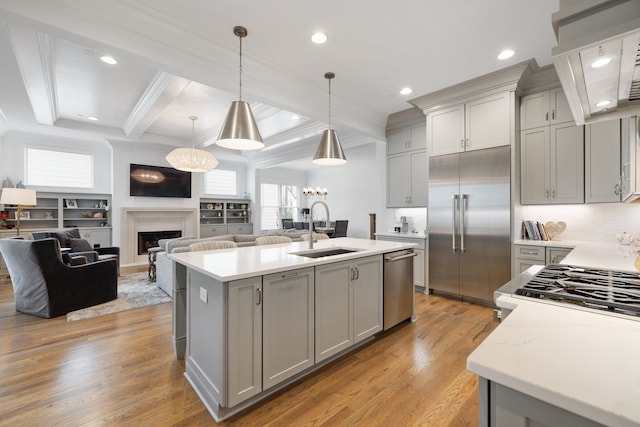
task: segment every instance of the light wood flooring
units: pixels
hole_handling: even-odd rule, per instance
[[[120,425],[153,426],[177,425],[184,426],[215,425],[214,421],[183,376],[184,362],[174,358],[171,343],[171,307],[169,303],[68,323],[65,317],[42,319],[16,312],[10,283],[5,279],[0,282],[0,426],[113,426]],[[431,295],[417,294],[417,323],[405,322],[354,353],[346,356],[220,425],[233,426],[477,426],[477,377],[466,370],[466,357],[496,326],[490,308]]]

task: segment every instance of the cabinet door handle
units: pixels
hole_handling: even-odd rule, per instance
[[[359,278],[359,269],[357,268],[355,268],[356,275],[355,280],[358,280]]]
[[[468,137],[466,140],[465,148],[471,147],[470,139]]]
[[[556,198],[556,191],[554,188],[551,192],[551,196],[553,200],[554,199]]]
[[[354,268],[350,268],[350,281],[353,281],[355,277],[355,270]]]
[[[463,139],[461,139],[459,147],[462,149],[464,149],[465,140]]]
[[[548,121],[549,119],[549,114],[547,111],[545,114],[545,121]]]
[[[526,250],[521,250],[521,254],[530,255],[539,255],[539,253],[538,251]]]
[[[616,195],[620,195],[622,193],[621,182],[614,184],[614,194]]]
[[[299,276],[300,274],[300,272],[297,272],[293,273],[283,274],[282,273],[281,278],[285,278]]]
[[[555,110],[552,110],[551,115],[552,120],[555,120]]]
[[[257,296],[257,300],[256,305],[261,305],[262,299],[262,293],[260,288],[258,288],[257,290],[256,288]]]
[[[545,198],[548,199],[549,197],[549,190],[546,190],[545,193]]]

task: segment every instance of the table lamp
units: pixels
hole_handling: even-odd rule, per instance
[[[32,189],[18,188],[3,188],[0,198],[0,204],[9,204],[17,206],[17,237],[19,237],[20,229],[20,219],[23,206],[36,206],[36,191]]]

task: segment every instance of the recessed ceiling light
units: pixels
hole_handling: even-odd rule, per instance
[[[597,103],[596,104],[597,107],[604,107],[610,104],[611,104],[612,101],[610,100],[604,100]]]
[[[403,95],[407,95],[412,93],[412,89],[408,87],[405,87],[399,92]]]
[[[593,68],[599,68],[604,66],[610,63],[612,59],[609,57],[601,57],[592,63],[591,66]]]
[[[108,56],[104,55],[106,56],[101,56],[100,58],[103,62],[108,64],[110,65],[114,65],[118,63],[118,61],[114,58],[110,56]]]
[[[506,49],[499,53],[499,54],[497,57],[498,59],[503,60],[508,59],[514,56],[515,52],[514,50],[510,49]]]
[[[324,33],[320,32],[317,32],[312,35],[311,40],[316,44],[323,44],[327,41],[327,37]]]
[[[97,117],[93,116],[87,116],[87,119],[91,121],[98,121],[99,119]]]

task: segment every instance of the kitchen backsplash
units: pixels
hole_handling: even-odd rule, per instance
[[[556,240],[598,241],[612,243],[616,243],[616,234],[624,232],[640,236],[640,205],[632,205],[620,203],[604,204],[560,205],[555,206],[547,205],[525,206],[516,206],[514,214],[514,238],[519,239],[522,220],[533,220],[542,222],[553,221],[564,221],[567,225],[566,229]]]

